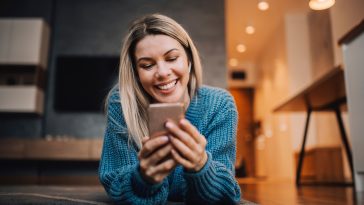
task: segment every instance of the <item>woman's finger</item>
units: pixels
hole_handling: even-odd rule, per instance
[[[151,166],[156,166],[159,162],[167,157],[170,153],[172,149],[172,145],[170,144],[168,144],[163,147],[159,149],[150,155],[146,160],[148,160],[148,165]]]
[[[182,157],[186,158],[186,160],[190,161],[194,161],[196,157],[193,151],[180,140],[177,138],[171,135],[170,140],[174,148],[180,153]]]
[[[177,151],[172,149],[171,152],[172,156],[175,161],[177,161],[177,163],[182,165],[184,167],[188,169],[192,168],[193,166],[193,164],[189,161],[183,158]]]
[[[150,175],[154,175],[164,173],[162,174],[168,173],[173,169],[175,168],[177,164],[175,160],[172,158],[171,158],[164,161],[153,168],[149,173]]]
[[[145,142],[145,143],[142,147],[141,152],[140,150],[139,157],[141,158],[145,158],[147,157],[155,151],[160,147],[165,144],[169,141],[169,138],[166,136],[161,136],[149,140]]]
[[[151,137],[146,136],[142,138],[142,144],[145,144],[150,138]]]
[[[184,144],[190,148],[190,149],[195,150],[197,147],[196,141],[187,133],[178,127],[177,125],[170,121],[169,120],[166,124],[167,129],[169,130],[171,134],[181,140]]]
[[[205,145],[206,144],[206,140],[204,136],[200,134],[200,133],[195,126],[191,124],[188,120],[184,119],[181,119],[179,122],[181,129],[190,134],[195,141],[199,144]]]
[[[153,179],[154,183],[160,183],[168,176],[170,172],[165,172],[161,173],[158,173],[153,176]]]

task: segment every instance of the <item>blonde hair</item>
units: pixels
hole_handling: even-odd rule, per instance
[[[182,26],[172,19],[166,16],[158,14],[151,14],[135,20],[130,27],[126,36],[121,50],[119,70],[119,91],[124,119],[127,126],[129,142],[132,141],[136,144],[139,149],[142,145],[142,137],[149,136],[148,127],[148,122],[147,109],[151,101],[151,97],[145,92],[139,81],[134,58],[136,44],[146,36],[151,35],[166,35],[175,39],[182,45],[185,50],[191,65],[190,79],[188,83],[188,92],[191,100],[202,83],[202,68],[198,52],[192,40],[186,31],[182,27]]]

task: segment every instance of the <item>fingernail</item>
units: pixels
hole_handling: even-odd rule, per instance
[[[161,136],[161,140],[164,141],[168,141],[170,139],[166,136]]]
[[[167,128],[171,128],[172,127],[172,123],[168,121],[167,121],[165,125]]]
[[[180,124],[185,124],[186,122],[186,118],[185,120],[184,118],[180,120]]]

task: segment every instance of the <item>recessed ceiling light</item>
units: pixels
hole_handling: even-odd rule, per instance
[[[268,2],[264,0],[260,0],[258,3],[258,8],[263,11],[270,9],[269,8],[269,3]]]
[[[322,10],[327,9],[331,7],[335,4],[335,0],[310,0],[309,5],[310,8],[314,10]]]
[[[240,53],[242,53],[246,51],[246,46],[243,44],[239,44],[236,46],[236,50]]]
[[[233,67],[236,67],[238,64],[238,60],[235,58],[231,58],[229,61],[229,65]]]
[[[255,28],[253,26],[249,25],[247,27],[246,25],[245,32],[248,34],[254,34],[255,32]]]

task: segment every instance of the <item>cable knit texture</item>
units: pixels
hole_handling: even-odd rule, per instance
[[[168,201],[183,201],[188,204],[237,204],[240,200],[240,189],[234,177],[234,166],[236,154],[236,142],[237,110],[232,96],[225,90],[206,86],[202,86],[195,97],[191,101],[185,116],[200,132],[207,140],[206,150],[208,155],[208,159],[204,167],[198,172],[187,172],[181,166],[177,166],[175,170],[159,184],[150,184],[143,179],[139,171],[139,162],[137,156],[138,150],[135,145],[128,140],[126,124],[123,117],[118,90],[113,91],[108,100],[108,116],[103,148],[99,169],[99,174],[100,180],[109,196],[118,204],[164,204]]]

